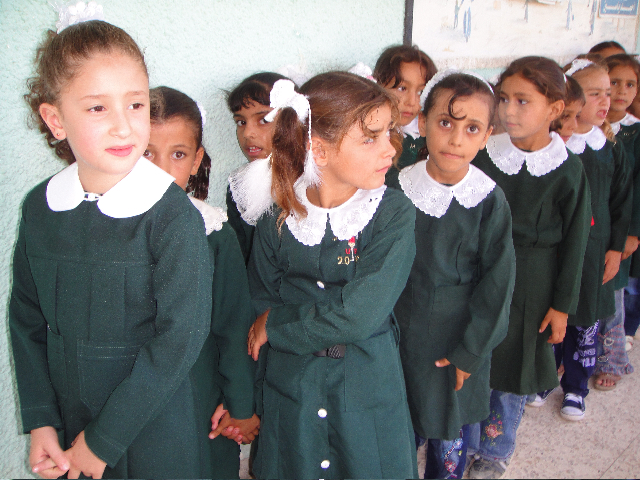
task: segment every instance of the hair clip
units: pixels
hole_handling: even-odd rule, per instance
[[[565,73],[565,76],[571,76],[583,69],[589,66],[594,64],[593,62],[587,59],[576,59],[572,61],[571,66]]]
[[[456,74],[463,74],[472,76],[483,82],[493,94],[493,88],[489,82],[477,73],[470,71],[465,71],[459,70],[455,67],[452,67],[436,73],[426,85],[420,97],[420,101],[421,109],[424,109],[426,100],[431,90],[446,77]]]
[[[202,127],[204,127],[206,123],[206,111],[202,105],[198,102],[197,101],[195,102],[200,112],[202,123]]]
[[[57,29],[57,33],[72,25],[92,20],[104,20],[103,7],[93,0],[87,3],[81,1],[80,2],[67,4],[56,2],[50,5],[57,11],[59,16],[59,20],[56,24]]]

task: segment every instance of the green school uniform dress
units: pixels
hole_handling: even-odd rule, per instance
[[[142,157],[129,174],[104,195],[84,194],[75,163],[31,191],[24,202],[13,266],[13,284],[9,312],[9,321],[24,433],[48,425],[61,431],[65,450],[82,430],[89,448],[107,464],[104,477],[131,478],[199,478],[211,471],[206,443],[210,425],[202,417],[202,397],[214,389],[207,387],[207,379],[195,375],[194,366],[211,328],[211,296],[212,272],[202,218],[170,176]],[[208,382],[213,382],[213,372],[207,372]]]
[[[332,209],[317,208],[307,200],[305,184],[299,181],[296,189],[298,197],[308,212],[306,217],[289,216],[278,231],[278,211],[264,215],[257,224],[253,251],[249,266],[249,280],[256,313],[271,309],[266,324],[268,339],[263,388],[263,414],[254,472],[258,478],[417,478],[415,446],[398,347],[399,331],[391,312],[407,280],[415,253],[413,234],[415,219],[414,207],[402,193],[384,186],[370,191],[358,190],[350,200]]]
[[[515,147],[506,133],[491,137],[486,148],[478,154],[473,163],[496,182],[504,192],[512,213],[513,240],[516,254],[516,279],[510,314],[509,327],[506,338],[493,352],[490,383],[492,389],[522,395],[530,394],[553,388],[558,385],[557,374],[552,345],[547,343],[551,330],[550,325],[543,333],[538,333],[540,325],[550,307],[565,313],[574,314],[577,307],[583,260],[591,221],[590,198],[588,183],[582,163],[576,155],[568,152],[561,138],[555,133],[550,133],[551,143],[542,149],[534,152],[526,152]]]
[[[415,238],[417,254],[407,284],[394,309],[401,331],[400,350],[414,430],[423,438],[452,440],[459,437],[461,426],[484,420],[489,414],[491,352],[506,336],[509,319],[509,309],[515,281],[515,255],[512,238],[510,209],[502,190],[487,176],[471,164],[464,179],[453,186],[440,185],[426,171],[427,160],[406,168],[399,175],[401,188],[416,208]],[[471,374],[456,393],[456,368]],[[438,368],[434,362],[446,357],[452,365]]]
[[[624,151],[621,146],[608,141],[600,128],[594,127],[586,134],[575,134],[567,141],[567,148],[580,157],[590,186],[592,219],[584,260],[578,306],[575,315],[570,315],[568,324],[586,327],[593,326],[598,319],[605,318],[615,314],[614,279],[602,285],[604,271],[605,255],[608,250],[623,252],[631,219],[632,197],[632,172]]]
[[[243,220],[236,203],[233,198],[230,187],[227,190],[226,201],[228,220],[229,225],[232,227],[236,235],[246,265],[248,263],[250,256],[255,226],[249,224]]]
[[[255,364],[247,352],[247,339],[249,328],[255,319],[249,289],[244,260],[235,233],[227,221],[227,217],[222,209],[210,206],[200,200],[190,197],[191,202],[200,212],[205,223],[211,265],[213,269],[211,330],[200,355],[192,371],[194,380],[200,384],[198,389],[202,394],[199,416],[208,435],[211,425],[211,417],[217,406],[222,403],[231,417],[238,419],[250,418],[254,412],[254,384]],[[200,434],[199,448],[203,450],[202,458],[211,457],[206,466],[210,468],[201,474],[204,478],[238,478],[240,449],[237,443],[221,435],[213,440],[203,439]]]
[[[632,208],[632,213],[628,236],[640,236],[640,120],[631,114],[627,113],[625,117],[618,122],[611,123],[611,127],[616,135],[617,140],[621,142],[627,154],[627,160],[632,170],[633,183]],[[617,290],[628,285],[628,276],[640,277],[640,252],[636,251],[631,257],[626,259],[621,262],[619,273],[614,280],[614,289]]]
[[[385,177],[385,184],[396,189],[401,189],[398,181],[398,177],[401,170],[417,162],[419,152],[426,144],[426,138],[420,135],[418,125],[418,116],[408,125],[401,128],[404,138],[402,146],[402,152],[395,165],[389,169]]]

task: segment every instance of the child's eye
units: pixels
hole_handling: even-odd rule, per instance
[[[376,138],[377,137],[366,137],[364,141],[364,144],[373,144],[375,142]]]
[[[236,123],[237,127],[242,127],[246,125],[246,122],[243,120],[237,120]]]
[[[499,100],[500,103],[508,103],[508,101],[506,97],[500,97]]]
[[[635,88],[636,85],[633,83],[631,82],[627,84],[627,88]]]
[[[422,96],[423,91],[422,89],[418,91],[417,94],[419,97]]]
[[[96,105],[96,106],[89,108],[89,110],[87,111],[94,112],[101,112],[105,110],[105,108],[104,107],[100,105]]]
[[[617,81],[612,80],[610,83],[611,83],[611,86],[615,86],[617,85]]]
[[[151,158],[152,157],[152,153],[147,149],[146,149],[143,154],[143,157],[147,158]]]
[[[264,118],[264,117],[262,118],[257,122],[261,125],[266,125],[270,123],[268,122],[264,119]]]
[[[186,155],[184,152],[180,151],[177,151],[173,153],[173,156],[176,160],[180,160],[186,157]]]
[[[524,105],[528,104],[528,101],[523,99],[519,99],[521,100],[518,100],[518,103],[522,105]]]
[[[443,119],[444,120],[440,120],[439,124],[441,127],[448,128],[452,125],[451,124],[449,120]]]
[[[470,125],[468,128],[469,133],[470,133],[474,134],[479,132],[480,130],[478,126],[474,125]]]
[[[403,85],[401,85],[397,87],[397,90],[401,92],[405,92],[407,91],[407,87]]]
[[[139,102],[136,102],[129,106],[129,109],[133,110],[137,110],[143,108],[144,106],[144,104]]]

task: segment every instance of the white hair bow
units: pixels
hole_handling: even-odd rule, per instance
[[[103,7],[93,0],[87,3],[81,1],[79,2],[65,5],[64,3],[56,2],[52,4],[53,8],[58,12],[59,20],[56,24],[57,29],[57,33],[72,25],[92,20],[104,20]]]
[[[426,85],[421,95],[420,100],[421,109],[424,109],[425,103],[429,93],[433,88],[445,78],[451,75],[458,74],[463,74],[473,76],[486,84],[490,91],[493,92],[493,88],[489,82],[477,73],[468,70],[464,71],[460,70],[455,67],[451,67],[445,70],[437,72]]]
[[[316,164],[313,158],[312,150],[311,129],[311,111],[308,99],[303,95],[295,91],[295,84],[290,80],[283,79],[275,82],[270,93],[270,107],[274,109],[265,116],[264,120],[271,123],[281,109],[289,107],[295,110],[299,120],[302,124],[309,118],[308,127],[308,139],[309,143],[304,168],[304,179],[307,185],[317,185],[321,183],[320,173]]]

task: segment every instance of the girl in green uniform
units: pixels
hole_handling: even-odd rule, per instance
[[[25,199],[13,264],[13,284],[9,313],[11,337],[24,431],[31,433],[30,465],[42,477],[55,478],[68,471],[68,477],[165,478],[199,478],[211,471],[201,450],[209,430],[197,381],[191,372],[211,329],[212,272],[202,218],[172,177],[141,156],[147,147],[150,129],[148,76],[141,50],[124,30],[96,20],[70,26],[57,34],[51,31],[37,54],[36,76],[29,81],[28,99],[35,119],[50,145],[70,166],[33,189]]]
[[[271,154],[274,123],[264,121],[264,117],[271,111],[269,95],[274,83],[279,80],[287,78],[282,75],[271,72],[262,72],[247,77],[230,92],[227,97],[227,105],[236,124],[236,133],[238,144],[245,158],[250,162],[261,159],[263,164]],[[226,203],[229,222],[236,233],[246,264],[250,256],[256,219],[251,217],[250,212],[239,212],[235,196],[239,195],[234,183],[232,174],[230,178],[230,186],[227,190]]]
[[[398,329],[391,312],[408,278],[415,253],[413,205],[401,192],[386,187],[383,182],[400,142],[395,127],[397,112],[394,101],[381,86],[351,73],[331,72],[315,76],[303,85],[298,95],[289,81],[276,82],[271,93],[271,105],[277,115],[270,169],[275,206],[258,198],[251,199],[267,209],[256,227],[254,246],[249,266],[249,280],[255,309],[259,317],[249,331],[249,353],[256,359],[262,344],[267,358],[262,392],[263,414],[254,473],[259,478],[417,478],[415,447],[398,346]],[[258,179],[243,178],[247,192]]]
[[[233,439],[251,441],[257,432],[259,421],[253,411],[253,385],[254,363],[246,354],[246,337],[250,326],[254,319],[244,261],[234,231],[226,221],[227,217],[222,209],[209,206],[204,201],[208,195],[210,160],[202,144],[204,118],[196,102],[182,92],[166,87],[158,87],[150,90],[151,106],[151,125],[150,142],[143,156],[176,178],[174,182],[193,196],[188,197],[204,219],[213,273],[213,305],[210,334],[192,372],[192,377],[201,387],[200,395],[207,402],[201,406],[203,426],[213,421],[212,442],[201,442],[203,457],[210,457],[211,470],[204,473],[207,478],[237,478],[239,470],[239,446],[231,440],[223,437],[216,438],[220,432],[229,437],[233,429],[239,428]]]
[[[402,145],[402,152],[396,163],[387,173],[385,183],[395,188],[399,188],[398,181],[399,171],[417,161],[419,150],[425,146],[424,134],[420,132],[419,123],[419,114],[422,107],[421,96],[426,83],[435,75],[437,69],[431,58],[425,53],[414,46],[395,45],[385,49],[377,61],[373,71],[373,78],[389,92],[397,100],[399,112],[398,124],[404,138]]]
[[[627,158],[633,169],[633,212],[626,246],[622,256],[622,260],[619,273],[615,280],[616,288],[625,288],[624,295],[624,305],[625,309],[624,324],[626,339],[625,349],[629,350],[632,346],[637,329],[640,322],[640,311],[638,307],[638,277],[640,277],[640,255],[633,247],[637,247],[640,234],[640,119],[627,111],[637,95],[640,76],[640,65],[632,56],[624,54],[610,56],[606,59],[612,90],[611,106],[607,118],[616,137],[623,145],[627,154]],[[609,377],[609,384],[613,383]]]
[[[511,214],[503,192],[491,179],[470,163],[489,138],[496,100],[491,87],[484,81],[474,76],[454,71],[445,71],[436,75],[427,86],[428,93],[423,115],[428,153],[427,159],[401,170],[399,177],[400,186],[416,208],[415,237],[417,252],[407,285],[394,309],[401,331],[400,349],[407,387],[408,400],[418,446],[427,441],[425,478],[461,478],[465,468],[469,424],[484,420],[489,414],[491,351],[505,338],[515,277],[515,258],[511,228]]]
[[[606,66],[586,59],[576,59],[567,69],[567,77],[578,83],[584,93],[585,103],[579,115],[575,132],[566,142],[567,148],[580,157],[589,181],[591,196],[592,219],[583,268],[578,307],[575,315],[570,315],[566,338],[562,344],[564,371],[561,383],[565,395],[560,413],[563,418],[574,421],[584,418],[586,407],[584,399],[589,394],[588,381],[595,369],[598,325],[616,312],[615,299],[620,293],[614,295],[614,278],[618,272],[622,253],[625,248],[631,215],[632,197],[632,177],[625,153],[621,146],[608,141],[602,129],[610,103],[610,84]]]
[[[516,254],[516,279],[506,339],[493,351],[490,379],[492,390],[490,416],[480,424],[479,443],[476,447],[478,460],[471,466],[470,475],[474,478],[496,478],[502,475],[515,448],[516,433],[524,408],[526,396],[558,386],[557,373],[552,345],[563,340],[569,314],[576,313],[582,267],[591,218],[589,189],[584,169],[579,158],[567,151],[563,141],[555,132],[549,133],[550,124],[563,112],[566,87],[563,72],[554,61],[541,57],[525,57],[512,62],[501,76],[497,88],[499,95],[499,118],[506,132],[490,138],[486,147],[473,162],[501,187],[509,203],[513,219],[513,238]]]

